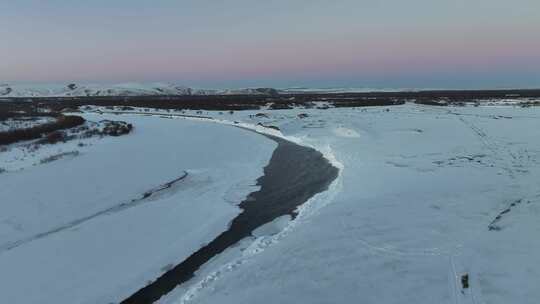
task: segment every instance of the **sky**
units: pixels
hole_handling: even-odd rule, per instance
[[[198,87],[250,87],[257,86],[280,87],[302,86],[309,87],[430,88],[475,88],[540,87],[540,1],[534,0],[263,0],[157,0],[153,1],[131,0],[47,0],[0,0],[0,82],[53,83],[78,82],[97,83],[150,82],[169,82]]]

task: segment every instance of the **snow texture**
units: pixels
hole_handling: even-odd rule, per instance
[[[191,88],[172,83],[126,83],[109,85],[97,84],[80,84],[73,83],[69,84],[0,84],[0,98],[21,97],[69,97],[92,96],[147,96],[170,95],[254,95],[267,94],[273,91],[267,88],[250,88],[228,89],[203,89]]]
[[[317,148],[341,171],[327,192],[320,193],[301,206],[297,219],[280,218],[258,229],[253,235],[213,259],[197,272],[195,277],[160,300],[160,304],[183,303],[430,303],[537,303],[539,298],[540,256],[540,187],[537,182],[540,178],[539,107],[523,108],[494,103],[489,106],[437,107],[408,104],[401,106],[346,109],[303,109],[264,111],[267,117],[254,115],[262,111],[237,111],[233,114],[187,111],[188,115],[203,115],[210,118],[181,117],[155,110],[156,116],[130,115],[113,116],[134,122],[135,134],[119,139],[104,139],[91,145],[77,157],[0,175],[0,182],[6,191],[1,192],[0,239],[4,244],[112,206],[176,178],[185,170],[190,174],[185,180],[146,203],[95,219],[61,232],[0,253],[0,284],[4,297],[11,303],[107,303],[133,291],[164,270],[216,236],[239,211],[235,206],[253,188],[248,187],[260,174],[275,145],[257,134],[228,126],[238,126],[282,137],[300,144]],[[208,149],[217,140],[229,147],[231,155],[218,148],[220,157],[212,161]],[[92,173],[119,184],[93,185]],[[66,172],[75,169],[81,176],[70,181]],[[238,185],[246,185],[245,194],[239,196]],[[259,124],[278,126],[280,131]]]
[[[81,148],[68,146],[66,150],[79,149],[77,155],[38,165],[19,166],[17,170],[0,173],[0,203],[0,293],[5,303],[109,303],[121,300],[184,259],[227,228],[228,224],[241,210],[236,206],[250,193],[257,190],[256,182],[276,146],[273,141],[249,131],[202,122],[183,121],[148,117],[123,115],[122,119],[136,126],[132,134],[116,138],[106,137]],[[118,116],[85,114],[86,120],[118,119]],[[23,157],[12,162],[24,163],[29,161]],[[34,153],[46,155],[49,151],[40,149]],[[61,143],[56,149],[63,150]]]
[[[278,126],[284,135],[331,152],[343,167],[340,177],[329,191],[313,200],[311,208],[277,235],[261,236],[242,245],[234,254],[231,250],[199,272],[198,277],[169,295],[160,303],[496,303],[537,303],[540,298],[539,280],[540,272],[540,220],[540,187],[537,182],[540,178],[540,143],[538,139],[540,109],[496,106],[482,107],[451,107],[443,108],[408,104],[404,106],[349,109],[270,111],[263,122]],[[264,119],[253,116],[254,112],[235,113],[234,120],[255,124]],[[309,114],[309,118],[297,119],[300,112]],[[468,288],[464,288],[463,279],[468,275]],[[335,136],[340,134],[359,134],[359,136]]]

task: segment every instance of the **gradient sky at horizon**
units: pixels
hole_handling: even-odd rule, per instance
[[[403,88],[461,88],[540,87],[540,1],[536,0],[407,0],[343,0],[333,1],[311,0],[210,0],[162,1],[120,0],[111,1],[23,0],[0,0],[0,82],[130,82],[169,81],[197,87],[285,86]]]

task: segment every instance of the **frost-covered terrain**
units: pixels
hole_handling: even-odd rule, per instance
[[[49,155],[52,149],[60,154],[75,150],[79,152],[51,162],[33,164],[37,156],[10,159],[10,171],[0,174],[0,203],[0,293],[4,303],[107,303],[120,301],[186,257],[226,229],[229,221],[241,211],[237,206],[250,192],[256,190],[255,181],[262,173],[276,145],[273,141],[246,130],[207,123],[123,115],[122,119],[135,125],[134,133],[117,138],[109,137],[98,140],[94,138],[81,147],[74,143],[51,145],[35,152]],[[118,116],[85,114],[86,120],[118,119]]]
[[[70,97],[93,96],[146,96],[169,95],[231,95],[246,94],[251,95],[268,94],[272,93],[272,89],[264,88],[217,89],[200,89],[190,88],[182,85],[170,83],[128,83],[108,85],[98,84],[82,84],[72,83],[70,84],[0,84],[0,97]]]
[[[79,156],[0,175],[2,210],[0,217],[0,241],[5,247],[0,253],[0,293],[11,303],[106,303],[121,300],[213,238],[239,212],[235,205],[249,193],[276,145],[263,137],[225,124],[273,126],[266,131],[321,150],[342,172],[327,192],[319,194],[302,206],[296,220],[284,216],[256,230],[253,236],[208,262],[193,279],[161,299],[159,303],[430,303],[537,303],[540,298],[540,185],[539,107],[523,108],[511,106],[437,107],[408,104],[392,107],[304,109],[269,111],[238,111],[231,114],[201,113],[214,119],[197,119],[171,115],[164,111],[153,111],[155,116],[84,114],[87,119],[115,118],[134,123],[136,133],[124,137],[103,139],[84,148]],[[183,175],[184,170],[189,174],[170,189],[136,202],[134,207],[120,205]]]
[[[255,112],[238,112],[233,119],[251,123],[262,122],[280,127],[283,134],[332,153],[344,167],[333,196],[327,193],[325,207],[298,219],[299,223],[277,235],[260,239],[237,252],[230,251],[200,271],[199,276],[186,286],[181,286],[160,303],[475,303],[537,303],[540,298],[540,237],[540,187],[537,182],[540,178],[539,108],[495,107],[436,107],[406,105],[387,108],[272,111],[267,113],[270,118],[254,117]]]

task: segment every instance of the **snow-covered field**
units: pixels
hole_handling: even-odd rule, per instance
[[[344,168],[335,195],[325,207],[312,214],[254,257],[246,249],[243,257],[230,257],[204,269],[190,285],[180,287],[161,303],[499,303],[537,303],[540,299],[540,238],[540,187],[537,182],[540,176],[539,108],[493,107],[445,108],[411,105],[386,108],[271,111],[268,119],[250,116],[256,112],[240,112],[234,119],[252,123],[259,122],[279,126],[285,135],[298,138],[303,142],[332,152]],[[468,273],[469,288],[464,289],[461,280]],[[301,120],[296,116],[301,112],[310,116]]]
[[[279,126],[283,137],[322,150],[342,171],[330,190],[318,195],[300,209],[300,216],[293,222],[283,217],[257,231],[254,238],[230,249],[203,267],[196,277],[162,299],[160,303],[477,303],[537,303],[540,299],[540,184],[540,146],[539,135],[540,107],[524,108],[508,106],[465,107],[434,107],[408,104],[401,106],[327,110],[305,109],[264,111],[268,117],[254,115],[261,111],[242,111],[232,114],[202,113],[221,121]],[[79,156],[1,174],[0,247],[0,294],[10,303],[106,303],[121,300],[166,269],[168,264],[177,263],[225,229],[228,223],[239,211],[234,205],[247,196],[276,144],[255,133],[203,120],[199,121],[177,117],[84,114],[88,120],[110,117],[134,123],[135,134],[113,139],[107,137],[85,148]],[[130,207],[115,207],[180,176],[185,169],[189,176],[168,190]],[[113,210],[71,226],[75,221],[109,209]],[[9,250],[6,245],[21,240],[27,241]],[[468,275],[468,288],[463,288],[463,275]]]
[[[4,303],[105,303],[116,302],[134,292],[225,230],[230,220],[240,212],[237,206],[250,192],[256,190],[255,181],[269,160],[276,143],[249,131],[206,123],[126,115],[121,118],[134,124],[133,134],[116,138],[107,137],[82,148],[79,155],[0,174],[0,203],[0,294]],[[188,175],[170,188],[144,199],[144,194],[184,175],[185,171]],[[115,116],[86,114],[86,120],[119,119]],[[76,145],[66,150],[78,149]]]

